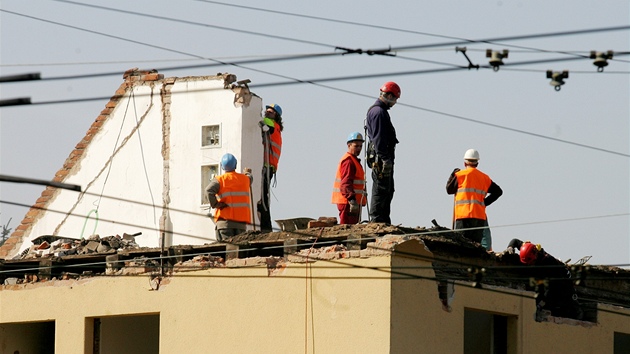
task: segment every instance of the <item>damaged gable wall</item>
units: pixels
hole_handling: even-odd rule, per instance
[[[229,152],[237,157],[240,168],[246,165],[256,171],[260,170],[262,151],[258,123],[261,117],[262,103],[260,98],[250,94],[248,89],[234,86],[235,76],[230,74],[211,76],[164,79],[159,73],[131,69],[124,74],[125,80],[56,175],[54,181],[80,185],[83,193],[47,187],[12,235],[0,250],[0,257],[10,257],[30,247],[32,239],[42,235],[55,235],[73,238],[86,238],[94,233],[103,236],[142,232],[135,240],[141,246],[154,247],[160,245],[160,229],[174,230],[173,236],[166,239],[167,244],[202,244],[214,239],[214,223],[207,216],[207,206],[201,203],[201,185],[210,181],[201,181],[201,165],[217,164],[224,153]],[[203,125],[220,125],[222,143],[215,147],[201,148]],[[253,195],[259,195],[259,184],[253,183]],[[255,137],[257,144],[250,142]]]

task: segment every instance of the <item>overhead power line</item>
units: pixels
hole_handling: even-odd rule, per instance
[[[305,80],[291,79],[294,81],[251,85],[252,88],[260,88],[281,86],[299,84],[312,84],[324,88],[346,93],[362,97],[372,98],[372,96],[330,86],[322,84],[322,82],[341,81],[370,78],[383,77],[406,76],[411,75],[453,71],[458,70],[469,69],[463,66],[461,67],[399,72],[376,74],[326,78]],[[590,145],[579,143],[518,129],[478,120],[458,115],[443,112],[400,102],[397,105],[421,110],[432,113],[492,127],[505,130],[572,145],[625,157],[630,157],[630,154],[601,148]],[[29,105],[37,105],[60,104],[75,103],[102,100],[109,100],[111,96],[96,97],[64,100],[34,102]],[[576,60],[579,58],[564,58],[555,60],[561,61]],[[490,68],[490,66],[480,66],[483,68]],[[512,64],[513,65],[524,65],[522,63]],[[538,63],[541,61],[534,61]]]
[[[171,17],[148,14],[144,12],[139,12],[124,10],[108,7],[65,0],[53,0],[53,1],[92,8],[115,12],[131,15],[156,19],[160,20],[210,28],[233,32],[276,39],[306,44],[321,46],[330,48],[334,48],[336,46],[324,43],[281,36],[261,33],[259,32],[244,30],[238,28],[221,26],[185,20],[178,19]]]

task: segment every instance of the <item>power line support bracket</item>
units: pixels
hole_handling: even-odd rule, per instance
[[[474,68],[478,70],[479,69],[479,65],[474,65],[469,58],[466,53],[467,48],[465,47],[457,47],[455,48],[456,52],[461,52],[467,60],[469,64],[468,65],[468,69]]]

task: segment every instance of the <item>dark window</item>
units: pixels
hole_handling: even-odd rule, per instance
[[[627,354],[630,350],[630,334],[618,332],[614,332],[614,354]]]
[[[465,309],[464,322],[464,353],[469,354],[478,354],[482,353],[495,354],[507,354],[515,353],[516,345],[516,334],[517,316],[507,316],[468,309]]]

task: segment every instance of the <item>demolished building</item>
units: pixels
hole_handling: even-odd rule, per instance
[[[256,123],[260,117],[261,101],[230,74],[190,78],[164,78],[156,72],[131,70],[124,75],[124,83],[58,173],[54,181],[90,186],[83,195],[48,187],[1,249],[0,274],[0,346],[5,352],[90,353],[122,352],[145,353],[266,352],[457,353],[597,352],[624,353],[630,346],[630,272],[624,269],[577,263],[563,265],[575,287],[581,313],[573,318],[555,316],[538,306],[542,286],[555,279],[535,278],[514,254],[486,252],[481,246],[444,227],[412,228],[382,224],[336,225],[329,219],[298,218],[279,222],[280,231],[265,234],[253,230],[220,242],[206,242],[207,224],[200,186],[212,173],[212,164],[227,149],[241,151],[239,157],[254,168],[261,144],[248,146],[243,136],[258,134]],[[133,137],[143,128],[143,137],[157,136],[159,149],[148,153],[154,161],[148,163],[160,184],[159,230],[149,227],[152,213],[124,210],[109,220],[96,218],[89,190],[103,188],[107,169],[116,167],[116,157],[129,156]],[[128,189],[139,189],[134,181],[110,179],[105,190],[113,206],[123,199],[134,199]],[[106,142],[114,144],[114,136],[106,131],[116,128],[125,132],[127,138],[112,154],[87,154]],[[139,124],[124,126],[124,106],[136,98],[144,113]],[[193,174],[197,180],[183,191],[177,182]],[[194,203],[184,202],[180,194],[200,195]],[[195,150],[181,166],[182,149]],[[203,119],[180,121],[188,114],[196,114]],[[208,100],[212,105],[197,109],[195,104]],[[230,140],[214,145],[215,141],[228,134]],[[218,115],[229,120],[216,122]],[[193,130],[195,139],[185,134]]]

